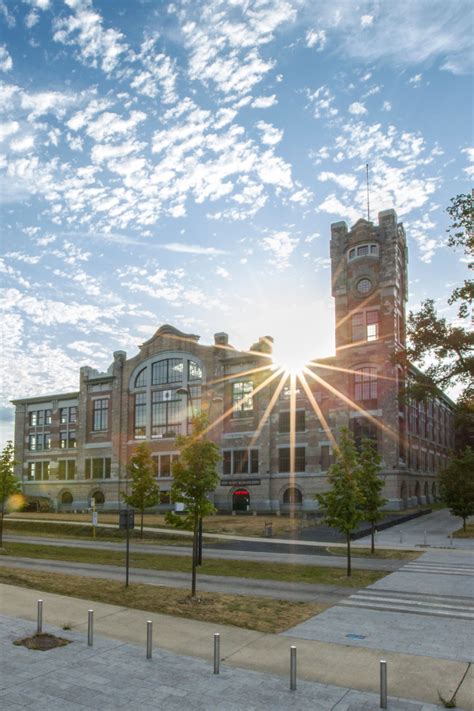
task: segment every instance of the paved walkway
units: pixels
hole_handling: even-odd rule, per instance
[[[437,551],[425,554],[415,561],[409,562],[400,570],[353,594],[339,604],[285,632],[286,635],[337,643],[345,643],[353,646],[406,652],[444,659],[472,662],[474,655],[474,554],[454,551]]]
[[[143,705],[151,703],[163,710],[179,708],[229,711],[286,709],[290,708],[320,711],[367,711],[378,709],[379,660],[387,660],[389,696],[413,701],[391,701],[388,708],[403,711],[432,711],[439,702],[438,689],[447,699],[457,690],[458,708],[472,711],[472,667],[465,662],[431,658],[276,635],[264,634],[227,625],[217,625],[136,610],[6,585],[0,585],[0,598],[5,619],[0,628],[5,640],[2,646],[2,664],[4,708],[15,709],[15,704],[28,704],[43,709],[75,708],[74,703],[86,708],[119,708],[138,698]],[[33,652],[10,645],[10,640],[35,631],[36,600],[44,599],[44,630],[53,632],[67,624],[73,630],[61,631],[61,635],[77,640],[73,645],[50,652]],[[297,645],[298,663],[298,691],[291,694],[288,689],[289,646]],[[214,631],[221,634],[222,675],[216,680],[210,666]],[[144,659],[145,628],[148,618],[153,621],[155,651],[152,663]],[[85,641],[88,609],[94,609],[97,645],[88,650]]]
[[[474,550],[474,539],[450,538],[450,534],[462,527],[462,519],[451,515],[447,509],[442,509],[398,525],[394,526],[379,532],[377,536],[377,545],[385,547],[401,548],[410,547],[435,547]],[[357,543],[361,545],[370,545],[370,537],[358,539]],[[468,520],[472,521],[473,517]]]
[[[87,647],[85,635],[48,626],[48,631],[71,640],[72,644],[46,652],[32,651],[11,642],[32,633],[32,624],[19,619],[1,616],[2,672],[0,695],[1,707],[6,711],[31,707],[53,711],[95,709],[103,711],[129,707],[165,711],[199,710],[238,711],[286,711],[290,708],[296,711],[368,711],[379,708],[378,695],[298,679],[296,690],[289,690],[288,678],[235,668],[222,663],[219,675],[214,674],[210,663],[187,656],[182,656],[156,649],[151,660],[146,660],[143,648],[97,636],[92,647]],[[435,711],[442,707],[391,697],[387,708],[402,711]]]

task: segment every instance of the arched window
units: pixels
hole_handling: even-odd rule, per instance
[[[359,402],[372,400],[372,401],[377,399],[377,381],[376,368],[368,366],[357,369],[357,371],[354,376],[354,399]]]
[[[203,377],[203,368],[196,357],[186,353],[177,351],[169,351],[159,356],[154,356],[131,373],[130,384],[133,412],[133,437],[138,438],[174,438],[180,434],[186,434],[189,430],[189,424],[193,415],[199,413],[201,408],[201,384]]]
[[[67,505],[71,505],[73,502],[73,497],[71,492],[69,491],[64,491],[61,496],[61,503]]]
[[[296,487],[289,487],[284,491],[282,500],[283,504],[292,505],[301,505],[303,500],[303,496],[301,491]]]
[[[92,495],[92,497],[90,497],[94,499],[96,505],[103,505],[105,502],[105,497],[104,493],[100,490],[96,490]]]
[[[407,487],[406,482],[402,482],[401,487],[400,493],[400,497],[403,502],[406,502],[407,500]]]

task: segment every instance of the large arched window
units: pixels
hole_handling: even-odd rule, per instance
[[[289,487],[284,491],[282,499],[284,505],[301,505],[303,500],[303,496],[301,491],[296,487]]]
[[[189,430],[189,423],[193,415],[199,412],[201,407],[201,385],[203,377],[203,369],[199,360],[193,355],[175,351],[161,354],[150,359],[136,368],[130,379],[130,389],[133,400],[133,437],[138,438],[173,438],[180,434],[186,434]]]

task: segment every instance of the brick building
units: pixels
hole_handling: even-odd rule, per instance
[[[226,333],[216,333],[213,345],[201,345],[197,335],[183,333],[165,324],[129,359],[124,351],[114,352],[112,364],[104,374],[87,367],[81,368],[78,391],[16,400],[15,448],[18,470],[26,495],[48,497],[57,508],[85,509],[93,498],[103,509],[116,509],[126,486],[126,464],[138,442],[148,440],[153,451],[163,508],[168,508],[172,461],[177,455],[175,434],[187,432],[192,411],[206,410],[213,425],[208,434],[221,446],[220,484],[212,496],[219,510],[244,509],[279,512],[291,509],[315,510],[314,494],[327,488],[326,474],[332,458],[334,437],[342,425],[350,426],[356,438],[374,437],[383,463],[384,494],[393,510],[430,501],[437,497],[436,475],[454,445],[452,403],[442,392],[431,403],[405,403],[397,396],[410,374],[394,363],[393,354],[404,347],[407,291],[407,248],[404,230],[393,209],[379,213],[377,225],[361,218],[349,231],[345,222],[333,223],[331,242],[332,290],[336,308],[336,355],[312,363],[304,378],[282,377],[271,357],[272,337],[263,337],[246,352],[231,347]]]

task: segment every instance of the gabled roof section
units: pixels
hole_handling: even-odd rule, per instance
[[[168,324],[164,324],[156,331],[154,335],[139,347],[142,348],[149,345],[158,339],[169,336],[184,340],[198,342],[201,336],[194,334],[188,334],[181,331],[173,326]]]

